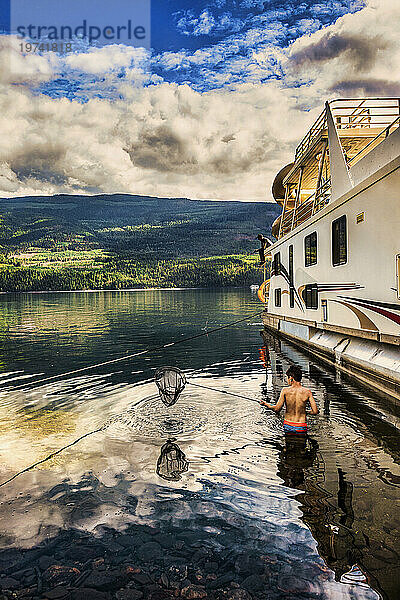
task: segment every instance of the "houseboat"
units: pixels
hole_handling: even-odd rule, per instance
[[[271,257],[271,278],[262,285],[267,308],[263,314],[264,329],[280,335],[373,389],[400,401],[400,99],[396,98],[339,99],[327,103],[323,111],[296,149],[293,162],[282,168],[275,178],[272,189],[273,198],[282,206],[282,213],[273,224],[272,233],[276,240],[269,249]]]

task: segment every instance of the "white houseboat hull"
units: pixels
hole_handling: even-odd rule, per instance
[[[319,210],[281,236],[271,248],[272,266],[268,304],[263,320],[266,329],[276,332],[377,391],[400,401],[400,131],[398,127],[350,169],[348,181],[335,186],[334,178],[340,177],[340,156],[335,157],[336,130],[329,130],[329,119],[328,115],[330,173],[332,180],[332,193],[329,201]]]

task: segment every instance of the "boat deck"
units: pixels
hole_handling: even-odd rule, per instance
[[[284,207],[280,221],[278,239],[284,236],[308,219],[330,202],[331,190],[327,118],[326,109],[321,114],[296,149],[294,163],[282,181],[286,196],[282,199],[274,198]],[[351,168],[399,127],[400,123],[400,98],[389,98],[387,99],[347,100],[339,100],[329,103],[343,149],[346,162],[351,173]]]

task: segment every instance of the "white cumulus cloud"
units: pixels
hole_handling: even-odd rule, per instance
[[[341,17],[332,25],[312,34],[301,37],[292,44],[288,56],[287,69],[294,81],[313,81],[315,93],[342,94],[346,96],[394,96],[400,94],[400,48],[399,39],[400,17],[400,3],[389,0],[370,0],[362,11]]]
[[[0,45],[0,64],[4,65],[11,53],[15,59],[15,69],[9,69],[0,82],[0,192],[2,196],[61,193],[129,193],[206,199],[269,200],[272,181],[277,171],[292,158],[294,148],[323,107],[325,100],[336,96],[391,95],[399,94],[400,48],[398,42],[398,25],[400,21],[400,5],[389,0],[371,0],[362,11],[341,17],[333,25],[301,38],[284,50],[268,45],[252,54],[246,63],[239,55],[232,72],[215,71],[215,78],[224,81],[247,68],[249,81],[204,92],[196,91],[186,84],[167,83],[149,74],[146,54],[136,49],[111,46],[65,57],[16,56],[15,39],[2,37]],[[63,97],[53,98],[38,91],[34,86],[60,76],[60,71],[78,73],[92,82],[87,88],[89,100],[85,103]],[[170,53],[158,58],[177,68],[181,63],[196,64],[205,70],[208,56],[217,61],[221,59],[204,49],[192,53]],[[97,96],[102,86],[113,89],[113,97]],[[262,81],[262,75],[274,70],[281,75]]]

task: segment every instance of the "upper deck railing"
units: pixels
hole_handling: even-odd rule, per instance
[[[383,129],[392,124],[395,119],[400,115],[400,98],[371,98],[367,99],[354,99],[334,100],[329,103],[335,123],[340,135],[340,130],[350,130],[345,133],[351,134],[351,129]],[[295,163],[299,162],[307,152],[323,134],[327,135],[326,109],[320,115],[297,147],[295,153]]]
[[[377,145],[378,139],[382,141],[391,134],[394,130],[400,126],[400,115],[395,120],[382,130],[373,138],[356,154],[346,161],[349,168],[350,168],[356,160],[361,160],[362,156],[368,153],[371,149]]]
[[[295,153],[295,163],[299,162],[299,161],[306,153],[309,148],[313,145],[315,140],[320,137],[323,131],[327,129],[326,120],[326,111],[324,110],[319,116],[306,135],[297,147]]]
[[[361,100],[336,100],[329,103],[340,137],[347,137],[351,136],[365,138],[366,143],[357,153],[350,158],[346,157],[349,169],[367,153],[400,126],[400,98],[374,98]],[[326,181],[321,180],[317,189],[303,201],[296,204],[294,208],[288,208],[285,203],[278,237],[281,238],[307,220],[329,203],[331,191],[330,177]],[[324,135],[327,140],[327,122],[325,110],[318,118],[296,149],[294,166],[287,178],[301,166],[301,162],[308,152]]]

